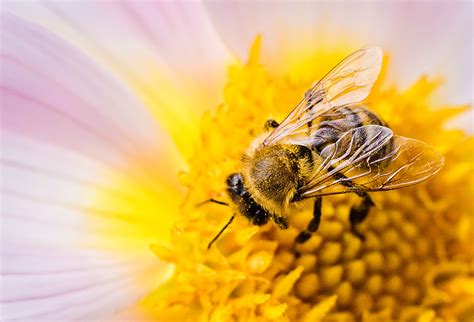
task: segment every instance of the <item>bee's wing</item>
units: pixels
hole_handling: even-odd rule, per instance
[[[372,191],[381,191],[401,188],[415,184],[425,180],[436,174],[444,165],[444,157],[426,143],[412,139],[393,135],[391,130],[381,126],[369,125],[348,131],[335,143],[327,146],[321,153],[322,161],[309,183],[299,191],[303,198],[325,195],[351,192]]]
[[[334,107],[342,105],[357,103],[364,100],[368,95],[372,87],[380,72],[383,54],[379,47],[369,47],[357,51],[348,56],[336,66],[315,85],[307,92],[302,100],[295,108],[269,136],[264,140],[263,145],[271,145],[286,139],[291,138],[300,139],[311,134],[311,127],[315,124],[314,120],[328,112]],[[297,131],[305,126],[309,127],[309,131]]]

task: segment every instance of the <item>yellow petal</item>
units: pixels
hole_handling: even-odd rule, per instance
[[[337,300],[337,295],[334,295],[330,297],[325,299],[319,303],[315,305],[312,309],[305,314],[302,320],[304,322],[312,322],[321,321],[328,313],[334,306]]]

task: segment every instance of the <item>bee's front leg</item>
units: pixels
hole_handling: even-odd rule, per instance
[[[320,224],[321,214],[322,201],[322,197],[317,197],[315,200],[313,211],[313,217],[308,224],[306,230],[301,232],[300,233],[297,237],[296,236],[295,242],[300,244],[306,242],[312,235],[312,234],[318,230]]]
[[[357,230],[356,225],[362,222],[367,216],[370,209],[374,204],[370,196],[366,192],[358,193],[358,195],[362,198],[362,202],[358,205],[352,208],[349,216],[351,227],[351,232],[361,240],[365,240],[365,236]]]
[[[264,130],[267,131],[268,131],[275,128],[279,126],[279,123],[272,119],[270,119],[266,121],[264,125]]]
[[[275,215],[273,215],[273,221],[277,224],[280,229],[284,229],[283,230],[288,228],[288,221],[286,217],[279,216]]]

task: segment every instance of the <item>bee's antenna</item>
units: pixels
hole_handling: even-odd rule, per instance
[[[232,222],[234,220],[235,216],[235,214],[234,213],[226,224],[220,231],[211,241],[208,245],[207,249],[209,250],[212,245],[220,236]]]
[[[208,199],[204,201],[197,204],[196,203],[196,207],[200,207],[207,203],[211,202],[214,203],[227,206],[229,205],[228,203],[216,200],[212,198],[211,198],[209,199]]]

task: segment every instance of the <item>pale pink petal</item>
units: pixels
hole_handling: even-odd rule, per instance
[[[158,204],[166,197],[162,192],[166,190],[179,196],[175,174],[183,163],[170,138],[154,120],[150,113],[121,82],[96,65],[92,60],[79,51],[38,26],[27,23],[9,14],[1,16],[1,77],[0,84],[2,123],[1,187],[2,191],[1,215],[2,223],[1,248],[1,320],[46,321],[86,320],[108,318],[132,305],[149,292],[168,279],[174,267],[159,261],[148,248],[150,243],[161,241],[160,234],[134,234],[122,240],[109,232],[116,227],[127,227],[126,231],[155,230],[155,226],[139,227],[150,223],[139,221],[144,214],[133,212],[133,205],[141,198],[140,191],[131,190],[116,184],[111,178],[129,177],[130,182],[143,182]],[[102,204],[96,200],[100,194],[117,195],[128,208],[120,209],[112,204]],[[125,171],[132,160],[134,171]]]
[[[2,123],[5,129],[20,132],[58,145],[65,146],[99,159],[111,161],[126,154],[133,156],[147,150],[156,151],[160,148],[167,149],[172,147],[164,132],[156,124],[150,114],[122,84],[96,67],[90,59],[50,34],[38,31],[37,27],[24,23],[19,23],[12,15],[4,15],[2,19],[2,45],[1,49],[2,69],[1,86],[4,116]]]
[[[161,1],[143,2],[96,1],[92,2],[14,2],[5,4],[5,10],[37,23],[62,37],[81,49],[130,85],[156,117],[160,119],[172,134],[177,126],[184,131],[193,131],[195,116],[205,110],[214,108],[221,100],[221,92],[226,74],[227,63],[233,59],[231,54],[224,46],[207,16],[207,12],[201,3],[188,1],[176,2]]]
[[[148,70],[136,69],[142,63],[139,59],[154,59],[149,63],[160,63],[162,67],[169,68],[178,72],[185,72],[185,77],[195,77],[199,80],[210,80],[201,73],[205,72],[209,76],[225,68],[219,63],[229,58],[229,53],[220,41],[212,25],[207,18],[207,14],[202,4],[198,2],[181,1],[171,2],[132,2],[93,2],[71,3],[54,2],[44,3],[8,3],[4,9],[42,25],[82,48],[88,48],[87,52],[99,58],[112,59],[117,65],[132,72],[136,72],[141,76],[146,76]]]
[[[2,228],[1,247],[2,265],[1,269],[2,283],[1,306],[3,320],[8,321],[15,319],[38,320],[59,319],[65,321],[80,319],[110,317],[115,311],[122,310],[132,304],[168,278],[172,268],[160,263],[145,246],[131,251],[109,251],[89,245],[98,237],[93,235],[85,209],[91,205],[91,186],[104,184],[100,179],[106,170],[103,165],[71,151],[66,151],[14,135],[6,133],[2,139],[3,154],[2,161]],[[113,220],[124,220],[110,217],[107,224],[113,225]]]

